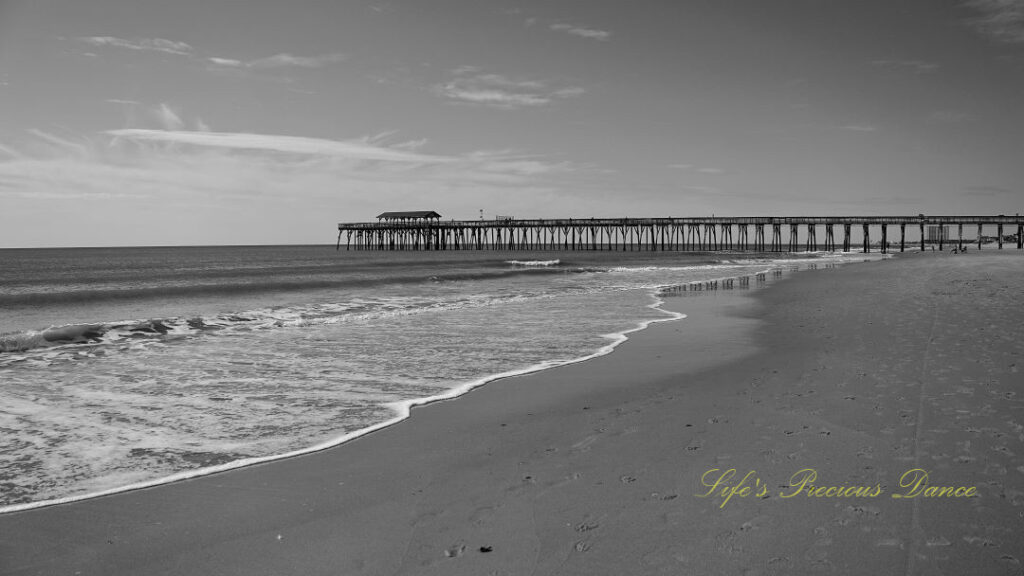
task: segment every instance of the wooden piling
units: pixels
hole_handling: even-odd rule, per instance
[[[816,225],[809,223],[807,225],[807,233],[806,246],[805,250],[808,252],[815,251],[817,250]]]

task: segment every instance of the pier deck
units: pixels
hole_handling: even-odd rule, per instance
[[[995,226],[997,247],[1002,250],[1004,241],[1016,244],[1016,249],[1024,249],[1024,216],[918,216],[779,217],[601,218],[579,219],[483,220],[443,221],[439,220],[338,223],[338,250],[344,236],[346,250],[603,250],[696,251],[745,250],[778,252],[803,250],[850,251],[853,246],[852,229],[860,226],[862,251],[870,252],[874,247],[884,253],[898,248],[903,252],[908,244],[906,228],[918,229],[921,250],[928,244],[937,245],[940,250],[950,245],[963,249],[974,242],[981,249],[984,226]],[[975,238],[965,242],[964,225],[977,227]],[[899,242],[889,236],[889,226],[899,226]],[[936,227],[933,239],[926,240],[925,227]],[[841,244],[837,242],[836,226],[842,226]],[[783,229],[789,229],[785,242]],[[879,236],[872,236],[872,230],[877,230]],[[955,225],[956,235],[949,233]],[[818,241],[819,230],[823,241]]]

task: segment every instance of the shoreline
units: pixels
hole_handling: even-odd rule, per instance
[[[653,302],[645,307],[664,313],[667,317],[639,321],[633,328],[600,335],[612,341],[589,354],[566,360],[547,360],[519,369],[487,375],[452,388],[442,393],[427,397],[410,399],[385,405],[396,413],[393,417],[312,445],[278,454],[241,459],[218,465],[184,471],[157,478],[132,483],[98,491],[52,499],[6,505],[0,505],[0,515],[62,505],[175,483],[253,466],[312,454],[338,447],[364,436],[397,424],[411,417],[413,409],[444,401],[454,400],[478,388],[500,380],[538,373],[587,361],[610,354],[619,346],[629,340],[629,334],[644,331],[654,324],[686,319],[686,314],[665,309],[665,290],[687,286],[702,285],[741,278],[740,276],[728,275],[678,285],[670,284],[646,289]],[[776,267],[788,262],[813,262],[813,258],[801,256],[796,258],[779,258],[771,261]],[[750,272],[746,277],[760,276],[773,269],[767,268],[759,272]],[[857,261],[847,261],[839,265],[862,263]],[[789,274],[798,270],[791,268]],[[755,289],[761,289],[767,286],[759,286]]]
[[[689,314],[685,323],[662,322],[638,333],[618,353],[481,387],[453,402],[438,402],[417,410],[417,416],[328,451],[113,496],[0,516],[0,531],[12,535],[0,544],[0,572],[14,574],[81,570],[82,574],[238,573],[454,574],[501,573],[789,573],[814,570],[874,574],[902,564],[901,573],[962,572],[1003,574],[1021,559],[1011,544],[1022,523],[1014,508],[1024,505],[1024,483],[1011,455],[1020,453],[1009,386],[1013,366],[1004,361],[1019,352],[1019,312],[1012,287],[1024,278],[1020,257],[982,254],[965,256],[919,255],[799,274],[745,299],[719,290],[666,300],[665,307]],[[979,497],[942,503],[883,499],[857,501],[736,497],[726,504],[697,497],[701,475],[711,468],[752,469],[774,489],[802,466],[817,467],[823,484],[883,484],[890,493],[902,471],[919,462],[932,469],[937,481],[977,485]],[[978,330],[994,334],[989,341],[977,338]]]
[[[47,500],[0,506],[0,515],[84,501],[142,489],[151,488],[252,466],[308,455],[338,447],[364,436],[397,424],[412,417],[412,409],[426,406],[439,402],[454,400],[478,388],[500,380],[538,373],[583,362],[610,354],[620,345],[630,340],[627,335],[645,330],[653,324],[685,319],[686,315],[661,308],[665,301],[657,296],[658,288],[648,294],[656,301],[646,307],[665,313],[667,317],[641,321],[634,327],[626,330],[600,335],[612,341],[594,352],[583,356],[562,361],[548,360],[520,369],[488,375],[462,384],[437,395],[394,402],[384,405],[397,413],[394,417],[311,446],[273,455],[236,460],[219,465],[185,471],[154,479],[89,493]]]

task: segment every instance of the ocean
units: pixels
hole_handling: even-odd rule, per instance
[[[654,322],[685,319],[659,308],[662,293],[733,277],[737,288],[754,287],[783,270],[864,260],[865,254],[754,255],[750,253],[449,251],[443,252],[336,251],[333,246],[0,249],[0,513],[145,486],[326,448],[407,417],[411,406],[460,394],[501,377],[545,369],[608,353],[631,332]]]

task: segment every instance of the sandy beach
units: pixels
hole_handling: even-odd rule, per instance
[[[1018,251],[972,251],[966,254],[922,253],[869,263],[790,274],[766,290],[689,292],[667,299],[664,308],[688,314],[685,320],[654,324],[605,357],[490,384],[457,399],[415,409],[410,420],[320,453],[109,497],[0,516],[0,574],[156,575],[161,574],[447,574],[1024,574],[1024,395],[1021,287],[1024,283],[1024,259]]]

